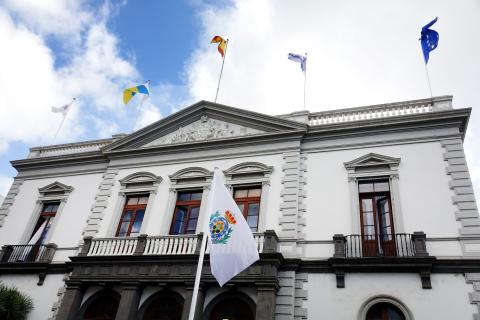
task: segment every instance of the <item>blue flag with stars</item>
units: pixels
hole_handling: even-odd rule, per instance
[[[438,32],[429,28],[438,21],[438,17],[437,17],[422,28],[421,33],[421,37],[420,39],[424,57],[425,62],[427,65],[429,58],[429,53],[434,50],[438,46],[439,36]]]

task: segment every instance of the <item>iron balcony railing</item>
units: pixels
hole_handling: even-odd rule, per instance
[[[340,234],[334,236],[335,253],[333,257],[340,258],[357,258],[380,257],[411,257],[428,256],[426,248],[426,237],[424,232],[414,232],[413,234],[403,233],[362,235],[354,234],[345,236]]]
[[[3,246],[0,258],[0,262],[5,263],[26,263],[35,262],[46,263],[51,262],[55,253],[56,245],[52,244],[46,245],[9,245]]]

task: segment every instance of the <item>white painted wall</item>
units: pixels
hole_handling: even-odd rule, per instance
[[[73,191],[69,195],[67,200],[62,210],[56,216],[51,228],[46,243],[51,242],[55,243],[60,247],[71,247],[78,246],[79,242],[82,238],[82,231],[86,224],[87,219],[101,180],[101,174],[90,174],[86,175],[68,176],[53,178],[47,178],[31,180],[26,180],[21,186],[13,204],[10,209],[0,233],[0,245],[11,244],[24,244],[28,242],[28,238],[31,234],[33,226],[37,221],[39,212],[37,212],[36,207],[39,196],[38,189],[56,181],[73,187]]]
[[[478,311],[475,306],[469,303],[468,293],[473,291],[472,285],[466,284],[463,275],[457,274],[432,274],[431,278],[433,289],[422,289],[420,279],[417,274],[354,274],[346,273],[345,278],[345,288],[341,289],[336,288],[335,275],[331,274],[309,274],[305,288],[308,292],[308,299],[306,303],[308,311],[308,318],[313,320],[318,319],[356,320],[361,307],[367,300],[379,295],[386,295],[394,297],[403,303],[411,312],[415,320],[433,319],[438,320],[450,320],[454,319],[469,320],[473,318],[472,314]]]
[[[399,168],[399,186],[400,202],[405,232],[424,231],[428,237],[457,237],[460,225],[455,219],[455,210],[451,198],[453,194],[448,185],[449,177],[446,173],[446,163],[443,159],[443,150],[439,142],[429,142],[345,150],[309,153],[307,163],[307,197],[305,201],[307,209],[307,225],[304,229],[307,239],[316,240],[331,239],[334,233],[351,234],[352,229],[351,200],[347,178],[347,172],[343,164],[371,152],[389,156],[402,158]]]
[[[216,166],[223,170],[227,169],[234,165],[245,162],[260,162],[266,165],[275,167],[274,168],[270,178],[270,183],[267,201],[266,212],[259,212],[265,219],[265,225],[264,229],[270,229],[279,230],[278,222],[280,213],[279,208],[281,197],[280,198],[282,167],[283,160],[281,154],[277,155],[271,155],[217,160],[165,165],[137,168],[121,169],[116,178],[116,182],[112,190],[112,194],[108,201],[108,205],[104,212],[105,216],[101,225],[98,237],[110,236],[114,236],[122,208],[119,192],[121,187],[118,181],[135,172],[146,171],[162,177],[163,180],[158,187],[157,193],[152,195],[155,199],[148,205],[152,207],[147,209],[147,214],[142,225],[142,232],[151,235],[163,235],[168,234],[174,209],[168,207],[171,194],[169,191],[171,184],[168,176],[182,169],[190,167],[201,167],[211,171]],[[205,216],[201,216],[198,225],[199,227]],[[202,202],[202,207],[207,203]],[[200,232],[199,228],[196,229]]]
[[[16,287],[21,292],[31,297],[35,308],[29,313],[28,320],[45,320],[51,317],[53,304],[59,301],[57,296],[58,290],[64,286],[63,279],[64,275],[54,274],[48,274],[42,286],[37,286],[38,279],[38,275],[23,275],[18,274],[14,275],[0,275],[0,281],[7,285]]]

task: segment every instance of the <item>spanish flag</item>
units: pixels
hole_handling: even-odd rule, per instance
[[[218,50],[222,57],[222,59],[225,55],[227,43],[228,42],[221,37],[219,36],[214,36],[212,40],[211,39],[211,43],[218,43]]]

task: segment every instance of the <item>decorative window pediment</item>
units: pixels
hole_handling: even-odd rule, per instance
[[[400,163],[400,158],[396,158],[379,154],[374,153],[370,153],[355,159],[349,162],[345,162],[344,165],[349,173],[354,173],[370,171],[397,171]]]
[[[205,182],[213,177],[213,172],[211,172],[206,169],[199,167],[191,167],[182,169],[173,174],[168,177],[172,182],[176,184],[196,182]]]
[[[267,166],[264,164],[257,162],[245,162],[233,166],[227,170],[224,171],[225,176],[230,179],[238,178],[255,177],[269,177],[273,170],[273,166]]]
[[[120,183],[123,187],[144,186],[156,186],[161,183],[162,179],[161,177],[149,172],[138,172],[129,175],[119,181]]]
[[[48,185],[38,189],[39,192],[42,197],[54,196],[59,195],[66,195],[73,191],[73,187],[72,186],[68,186],[64,184],[57,181],[54,182]]]

